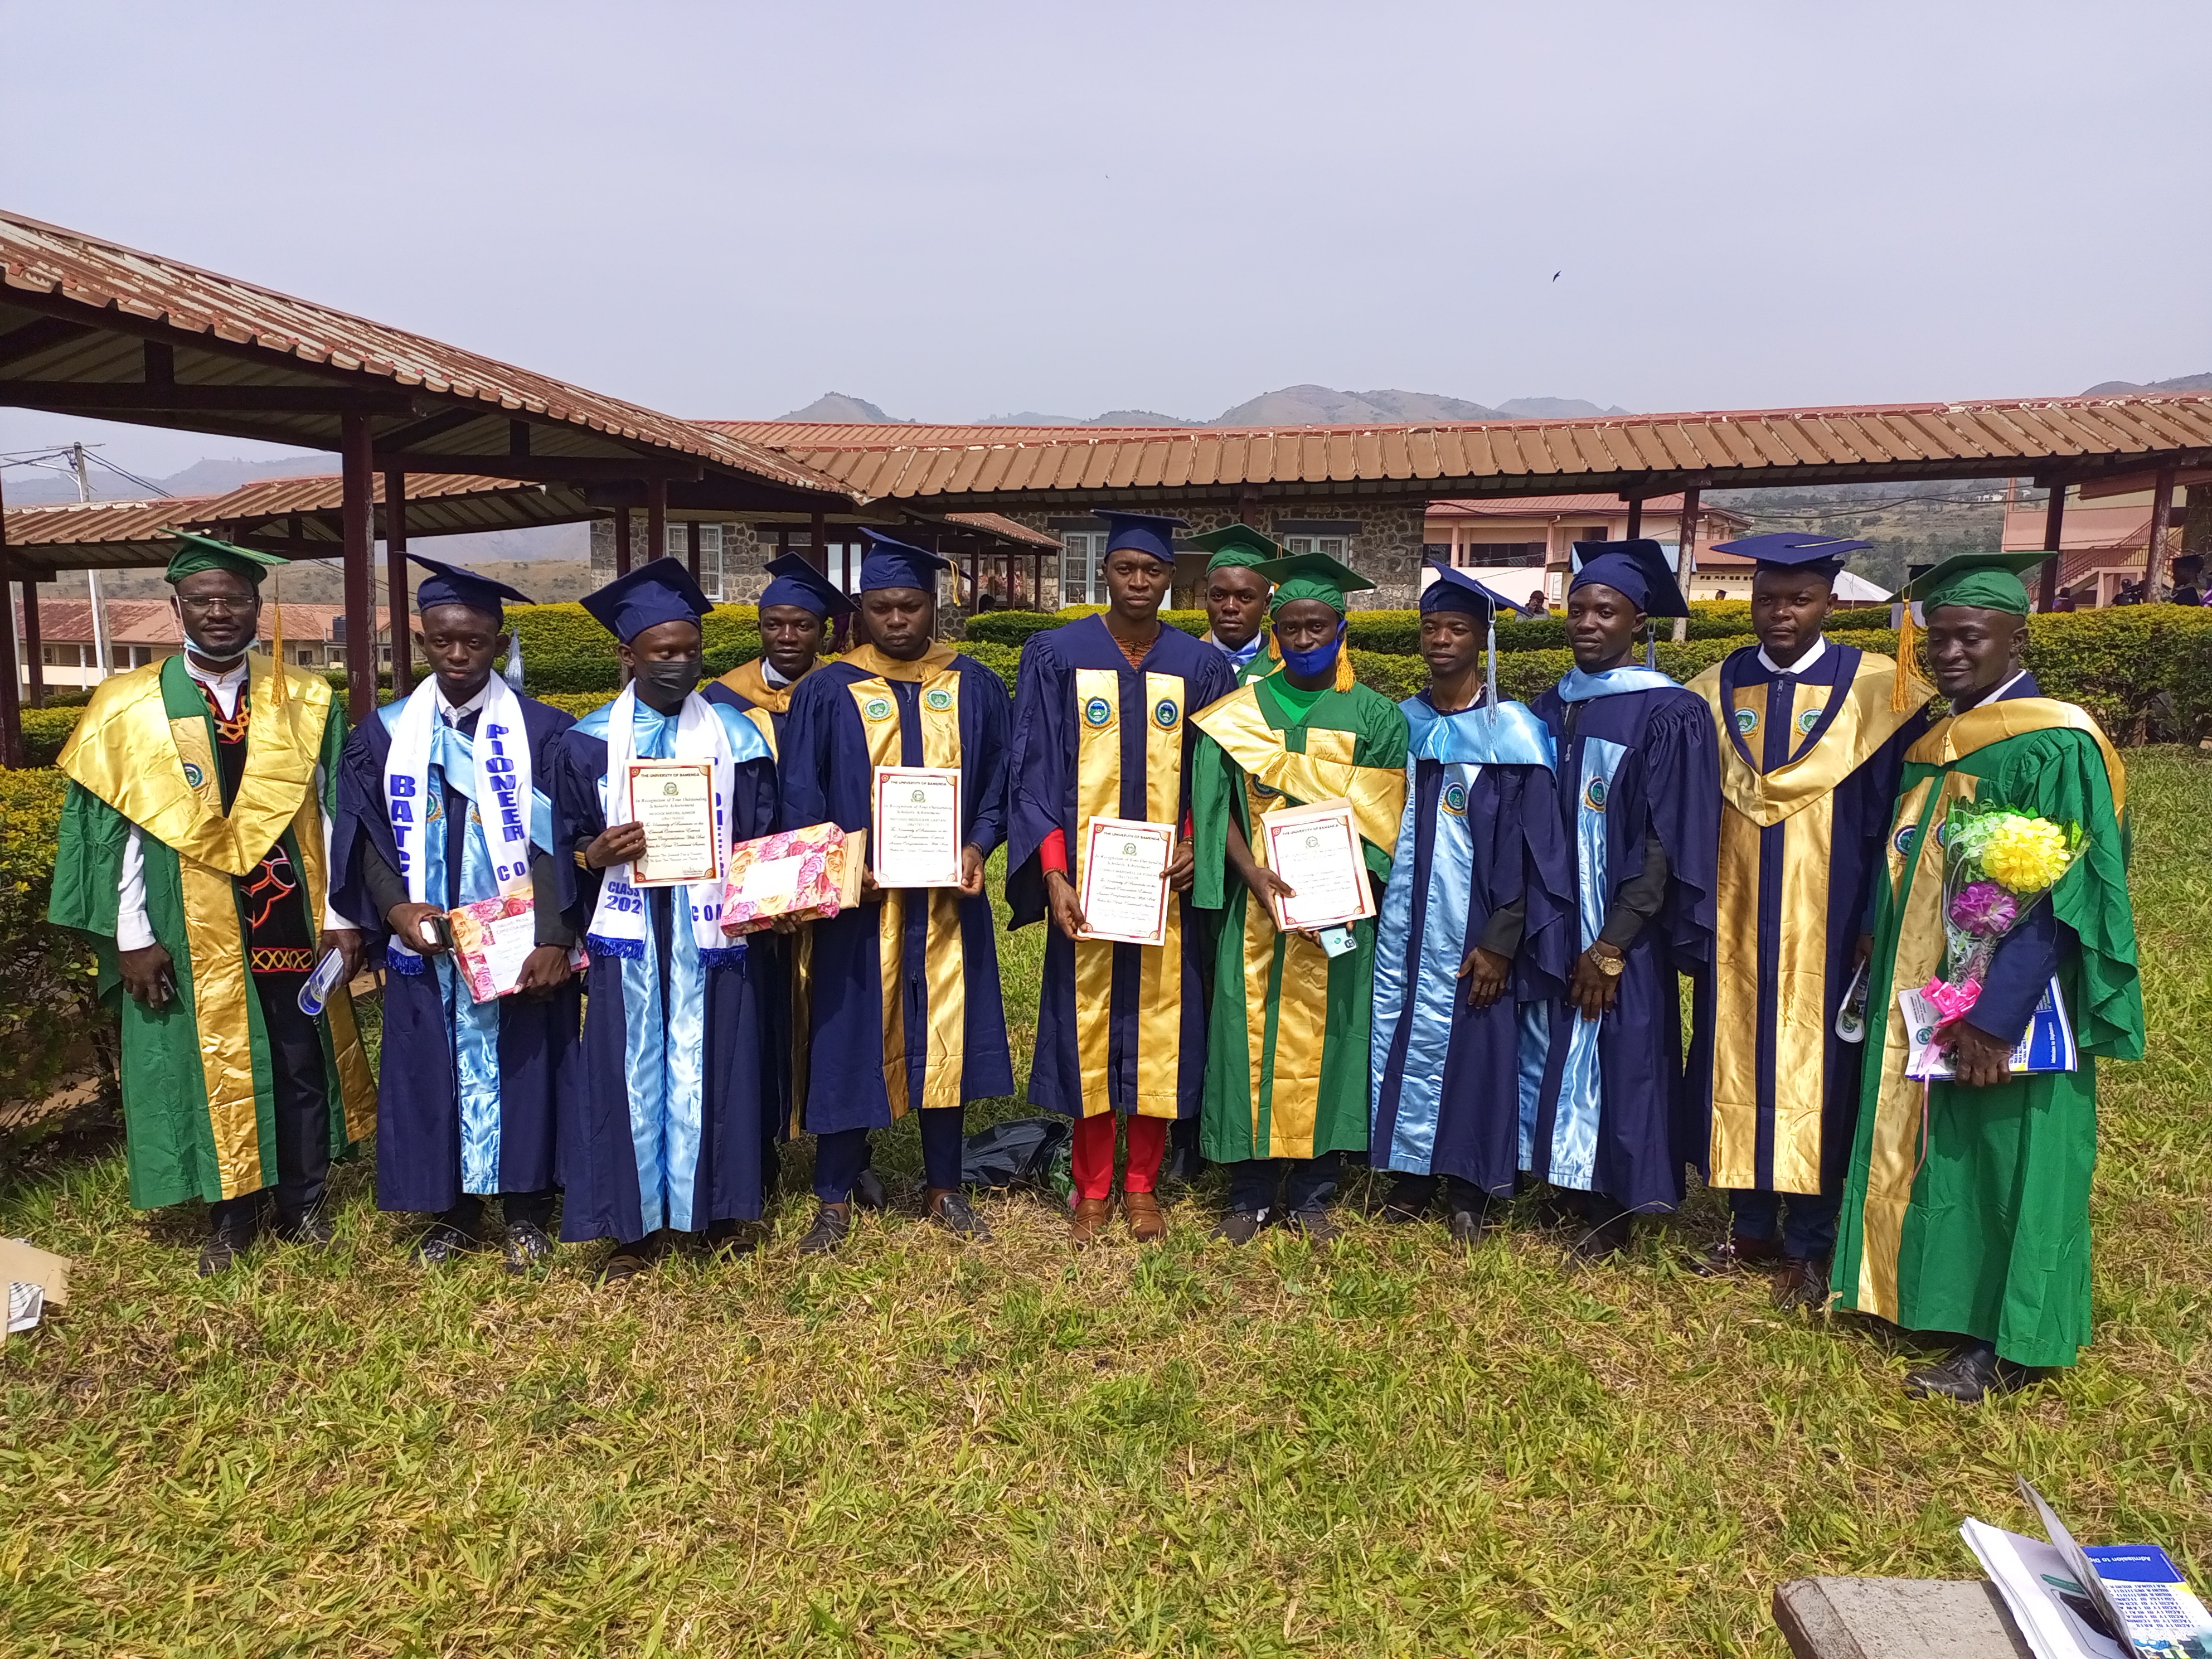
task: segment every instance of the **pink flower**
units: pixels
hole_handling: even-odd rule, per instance
[[[1970,980],[1955,986],[1939,977],[1933,977],[1922,989],[1922,993],[1939,1013],[1939,1027],[1952,1024],[1971,1011],[1978,1001],[1982,988],[1980,981]]]
[[[1985,935],[2001,935],[2014,925],[2019,915],[2019,905],[2014,896],[1993,881],[1979,880],[1966,885],[1953,900],[1948,915],[1953,924],[1967,933]]]

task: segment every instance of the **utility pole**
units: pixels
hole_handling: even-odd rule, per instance
[[[97,672],[95,684],[107,678],[109,671],[109,655],[105,632],[103,611],[96,568],[88,565],[87,576]],[[71,445],[72,465],[82,505],[91,501],[86,451],[80,441]]]

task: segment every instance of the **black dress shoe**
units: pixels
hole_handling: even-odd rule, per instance
[[[1623,1212],[1594,1225],[1586,1224],[1570,1246],[1572,1254],[1582,1260],[1595,1262],[1607,1261],[1625,1253],[1631,1241],[1633,1217],[1632,1213]]]
[[[1729,1238],[1684,1260],[1684,1266],[1700,1277],[1729,1276],[1747,1270],[1771,1270],[1787,1262],[1779,1241],[1732,1233]]]
[[[802,1256],[817,1256],[834,1254],[843,1245],[853,1230],[852,1205],[822,1203],[818,1206],[813,1223],[797,1247],[797,1254]]]
[[[508,1274],[521,1275],[548,1264],[556,1245],[545,1230],[532,1221],[514,1222],[507,1224],[503,1250],[504,1268]]]
[[[652,1238],[618,1243],[604,1261],[599,1272],[599,1282],[606,1285],[625,1281],[647,1271],[652,1267],[658,1253]]]
[[[1780,1271],[1776,1274],[1771,1296],[1774,1307],[1784,1311],[1805,1309],[1819,1311],[1827,1304],[1831,1289],[1827,1267],[1823,1263],[1802,1258],[1785,1257]]]
[[[250,1247],[256,1234],[252,1226],[234,1226],[213,1229],[204,1241],[198,1255],[198,1275],[204,1278],[216,1276],[230,1270]]]
[[[1992,1392],[2011,1392],[2033,1380],[2033,1370],[1999,1357],[1989,1343],[1971,1341],[1940,1364],[1908,1371],[1905,1384],[1908,1397],[1945,1397],[1965,1403],[1978,1403]]]
[[[705,1232],[703,1241],[706,1249],[711,1255],[732,1257],[751,1255],[763,1242],[763,1224],[734,1219],[725,1219],[711,1224]]]
[[[1320,1247],[1330,1246],[1340,1239],[1342,1231],[1326,1210],[1317,1207],[1296,1212],[1288,1217],[1285,1224],[1290,1230],[1311,1246]]]
[[[1447,1224],[1449,1235],[1452,1242],[1463,1247],[1471,1247],[1480,1242],[1482,1233],[1496,1224],[1492,1206],[1486,1205],[1480,1208],[1456,1207],[1449,1212]]]
[[[881,1179],[872,1168],[864,1168],[855,1182],[851,1201],[860,1208],[879,1212],[888,1209],[890,1201],[887,1191]]]
[[[964,1194],[957,1191],[949,1191],[939,1194],[927,1209],[927,1218],[933,1224],[962,1239],[981,1241],[988,1239],[993,1236],[986,1224],[974,1212]]]
[[[334,1224],[327,1212],[319,1206],[295,1217],[278,1218],[271,1231],[281,1242],[325,1249],[333,1242],[335,1232]]]
[[[1224,1213],[1213,1230],[1212,1237],[1240,1247],[1249,1243],[1267,1224],[1270,1214],[1265,1210],[1232,1209]]]
[[[419,1264],[427,1267],[442,1267],[465,1255],[483,1251],[487,1247],[482,1239],[450,1223],[435,1222],[416,1243],[413,1253]]]

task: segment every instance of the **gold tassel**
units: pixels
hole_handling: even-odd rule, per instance
[[[1337,656],[1336,671],[1334,689],[1340,693],[1351,691],[1356,682],[1356,676],[1350,658],[1351,647],[1346,643],[1340,645]]]
[[[1896,672],[1893,679],[1890,706],[1893,713],[1906,713],[1914,706],[1911,693],[1917,670],[1917,642],[1911,599],[1907,598],[1901,602]]]
[[[272,599],[275,613],[272,627],[271,651],[273,665],[270,679],[270,699],[272,707],[282,707],[288,699],[282,626],[281,577],[271,572]]]

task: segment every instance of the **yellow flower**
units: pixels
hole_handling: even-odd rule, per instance
[[[1979,855],[1987,877],[2014,894],[2033,894],[2054,884],[2067,869],[2072,859],[2064,831],[2047,819],[2014,817],[1994,826]]]

